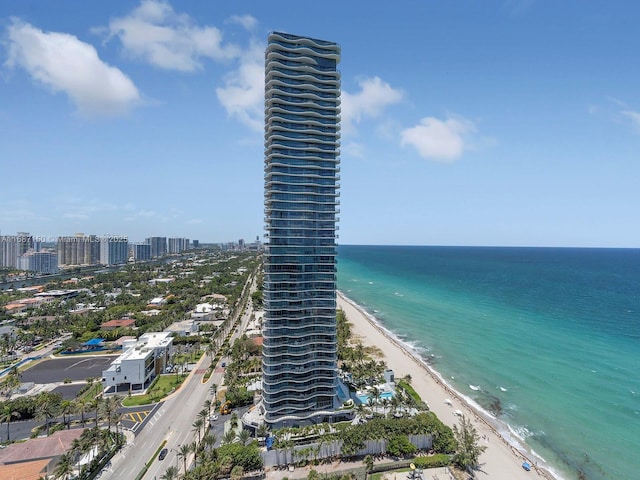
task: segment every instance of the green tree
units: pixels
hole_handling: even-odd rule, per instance
[[[406,435],[397,435],[389,439],[387,446],[387,452],[393,456],[398,457],[415,454],[417,448],[411,443]]]
[[[69,479],[74,467],[74,463],[72,459],[70,454],[64,453],[60,458],[54,470],[54,474],[56,479],[65,480]]]
[[[191,446],[188,444],[184,444],[179,447],[177,455],[179,460],[182,460],[185,474],[186,474],[187,468],[187,462],[188,456],[191,452]]]
[[[2,409],[0,412],[0,423],[7,423],[7,442],[10,442],[10,424],[12,419],[16,419],[22,417],[19,411],[15,410],[13,405],[9,402],[5,402],[2,407]]]
[[[63,398],[58,394],[52,394],[47,392],[40,397],[36,406],[36,418],[45,420],[46,435],[49,436],[50,420],[55,419],[60,412],[61,399]]]
[[[165,473],[161,476],[161,480],[175,480],[178,478],[179,474],[177,467],[173,466],[169,466],[165,471]]]
[[[367,472],[371,472],[373,468],[374,463],[374,459],[373,456],[369,455],[366,455],[363,460],[364,465],[365,463],[366,470]]]
[[[486,446],[479,445],[480,438],[470,419],[468,419],[463,415],[460,419],[460,425],[453,425],[453,434],[458,444],[458,447],[452,459],[457,466],[462,469],[473,475],[475,471],[479,466],[479,456],[486,450]]]

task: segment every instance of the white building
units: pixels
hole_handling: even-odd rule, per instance
[[[166,328],[165,331],[167,331],[176,334],[176,335],[187,336],[197,335],[199,330],[198,324],[193,320],[183,320],[175,322]]]
[[[173,339],[170,332],[155,332],[144,334],[137,340],[124,341],[123,353],[115,360],[111,364],[108,369],[103,371],[102,378],[103,386],[105,390],[116,387],[120,392],[123,388],[134,390],[142,390],[147,387],[153,378],[164,371],[169,362],[172,351]]]

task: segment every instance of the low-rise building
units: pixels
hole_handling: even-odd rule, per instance
[[[122,392],[122,388],[133,390],[144,390],[156,376],[164,371],[169,362],[173,344],[173,339],[170,332],[155,332],[142,335],[139,340],[125,341],[123,347],[123,353],[115,360],[111,364],[108,369],[103,371],[102,380],[103,386],[107,392],[112,388]]]
[[[186,336],[197,335],[199,330],[198,324],[193,320],[185,320],[181,321],[175,322],[164,330],[173,333],[177,335]]]
[[[135,320],[128,318],[122,318],[120,319],[115,319],[102,323],[100,328],[103,330],[114,330],[118,328],[135,328]]]

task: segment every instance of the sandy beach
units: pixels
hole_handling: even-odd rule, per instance
[[[509,444],[498,432],[498,424],[494,419],[475,408],[443,382],[439,374],[433,370],[391,336],[355,304],[339,293],[338,298],[338,306],[344,311],[351,326],[353,337],[361,340],[364,345],[374,345],[384,352],[383,359],[394,372],[396,377],[411,375],[412,385],[421,398],[427,402],[430,408],[445,424],[452,426],[459,423],[459,417],[454,413],[457,409],[473,421],[483,444],[488,447],[480,457],[481,469],[477,474],[477,478],[486,479],[522,480],[536,478],[558,480],[541,463],[541,461]],[[526,460],[534,467],[528,472],[522,468],[522,464]]]

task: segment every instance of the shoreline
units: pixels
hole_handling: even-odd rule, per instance
[[[444,380],[441,374],[426,362],[417,352],[397,338],[359,305],[338,290],[337,300],[339,308],[343,310],[351,327],[353,337],[361,340],[364,345],[376,345],[383,353],[384,360],[398,378],[408,374],[412,377],[412,385],[442,422],[450,426],[458,423],[458,418],[454,412],[457,410],[465,412],[465,416],[471,419],[479,435],[481,444],[488,447],[480,458],[481,468],[477,473],[477,478],[482,478],[483,474],[488,478],[506,479],[530,479],[532,474],[539,478],[550,480],[565,480],[556,472],[504,423],[489,414],[473,401],[456,390]],[[530,472],[525,471],[521,466],[525,460],[533,467]],[[412,362],[406,361],[407,356]]]

